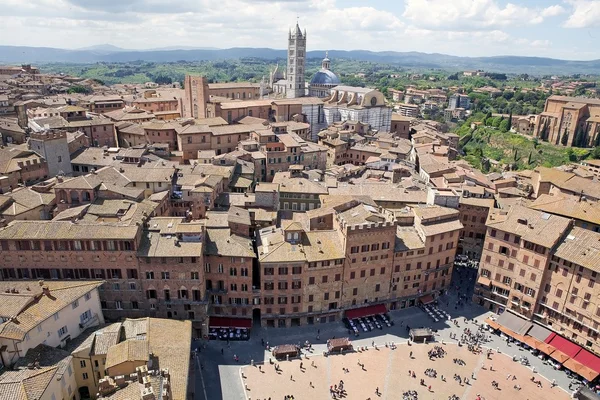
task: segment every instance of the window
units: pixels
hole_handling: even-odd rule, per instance
[[[535,281],[537,277],[536,274],[532,273],[530,277],[531,282],[532,281]]]
[[[55,321],[59,319],[59,314],[58,312],[53,315]]]
[[[80,366],[81,368],[85,368],[86,366],[86,361],[84,360],[80,360]]]
[[[162,271],[161,274],[161,279],[166,280],[170,279],[170,275],[169,271]]]
[[[84,323],[90,319],[91,319],[92,315],[91,310],[88,310],[86,311],[80,315],[80,323]]]
[[[328,279],[328,277],[329,276],[325,275],[323,276],[322,277],[322,283],[327,283]]]
[[[79,301],[77,300],[75,300],[72,304],[72,309],[76,309],[79,305]]]
[[[533,297],[535,293],[535,291],[534,290],[530,288],[526,288],[526,295]]]
[[[376,284],[375,288],[375,292],[379,292],[380,290],[380,284]]]
[[[560,298],[562,297],[563,291],[560,289],[556,289],[556,296]]]
[[[61,337],[63,336],[68,332],[67,327],[68,326],[64,326],[60,328],[57,333],[58,333],[58,336]]]
[[[82,374],[83,380],[87,380],[88,378],[88,374],[86,373],[84,373]]]
[[[309,285],[314,285],[315,283],[315,277],[309,277]]]
[[[358,294],[358,290],[359,289],[355,288],[353,290],[353,296],[357,296]]]

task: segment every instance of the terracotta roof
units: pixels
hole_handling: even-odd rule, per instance
[[[256,255],[253,250],[251,239],[242,237],[231,233],[230,229],[207,229],[206,248],[205,253],[208,255],[213,255],[233,257],[239,257],[256,258]]]
[[[8,302],[14,310],[24,303],[22,296],[31,296],[29,303],[10,319],[0,325],[0,337],[22,341],[28,332],[50,317],[64,308],[70,306],[73,302],[102,285],[102,281],[84,281],[43,282],[49,289],[50,295],[43,294],[39,284],[35,282],[4,281],[0,283],[0,303]],[[10,293],[11,289],[16,289],[19,293]],[[13,296],[17,296],[17,301],[12,300]]]
[[[148,362],[150,350],[148,340],[127,340],[110,347],[108,350],[106,359],[105,368],[110,368],[129,361],[141,361]]]
[[[0,229],[0,239],[11,240],[49,240],[54,239],[61,240],[83,240],[87,239],[98,240],[105,240],[114,239],[118,240],[135,239],[139,228],[138,226],[130,226],[123,224],[96,223],[92,224],[83,222],[73,223],[69,221],[24,221],[18,220],[10,222],[7,227]]]
[[[112,327],[115,330],[105,330],[96,333],[92,351],[92,354],[97,355],[106,355],[111,347],[117,344],[119,340],[120,335],[119,331],[120,331],[121,324],[119,323]]]
[[[492,228],[511,233],[519,236],[525,240],[548,248],[552,248],[563,234],[569,227],[570,223],[569,219],[558,216],[545,213],[515,204],[506,214],[496,213],[492,213],[488,216],[487,225]]]
[[[415,227],[401,227],[397,227],[394,252],[400,252],[424,248],[424,243],[422,240]]]
[[[57,367],[57,375],[62,376],[67,370],[71,363],[72,357],[69,352],[59,348],[52,347],[44,344],[40,344],[35,347],[28,350],[25,355],[18,360],[13,366],[14,369],[27,368],[29,364],[38,362],[41,367]]]
[[[577,198],[570,196],[549,195],[543,194],[537,198],[534,202],[529,205],[530,208],[549,213],[575,219],[600,225],[600,203],[588,201],[581,201]]]
[[[340,259],[344,259],[345,255],[339,232],[335,231],[311,231],[305,233],[305,239],[303,242],[303,248],[307,262],[314,262],[326,260]]]
[[[191,321],[179,321],[167,319],[162,319],[150,318],[149,322],[148,339],[152,352],[159,360],[160,368],[169,368],[172,396],[173,400],[186,400],[188,393],[188,374],[190,366],[190,351],[192,343],[191,339],[192,335],[192,325]]]
[[[37,369],[24,369],[16,371],[7,371],[0,376],[0,400],[25,400],[42,399],[46,390],[54,378],[58,369],[57,366]]]
[[[555,252],[555,256],[566,260],[589,269],[595,272],[600,272],[600,233],[578,227],[573,227],[567,234],[558,247]]]

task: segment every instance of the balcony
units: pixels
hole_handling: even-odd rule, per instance
[[[85,321],[80,323],[79,325],[80,329],[84,330],[99,323],[99,318],[97,313],[93,313],[95,314],[90,318]]]
[[[196,305],[207,304],[208,301],[206,299],[204,300],[195,300],[187,298],[178,299],[174,299],[172,298],[168,300],[164,300],[165,305],[166,304],[176,305],[185,304]]]
[[[207,288],[206,291],[207,293],[214,294],[219,294],[224,295],[222,294],[227,294],[228,290],[225,288]]]

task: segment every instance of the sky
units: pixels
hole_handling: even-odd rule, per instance
[[[128,49],[148,49],[168,47],[254,47],[285,48],[288,29],[298,23],[308,36],[307,50],[328,50],[414,51],[465,56],[486,56],[507,55],[536,56],[578,60],[600,59],[600,0],[418,0],[175,0],[0,0],[0,45],[18,45],[74,49],[103,44],[109,44]]]

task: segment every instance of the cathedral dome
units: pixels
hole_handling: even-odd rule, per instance
[[[323,68],[317,72],[311,79],[310,84],[333,85],[339,85],[340,81],[338,77],[331,71]]]

